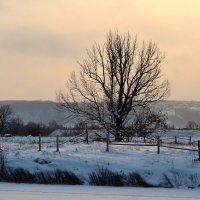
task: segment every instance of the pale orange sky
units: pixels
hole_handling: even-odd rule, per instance
[[[171,95],[169,99],[176,100],[200,100],[200,64],[199,60],[200,56],[200,0],[96,0],[0,0],[0,92],[1,90],[0,100],[56,100],[56,94],[60,89],[64,89],[67,79],[71,71],[78,69],[77,61],[80,61],[84,57],[86,48],[90,48],[94,41],[101,42],[105,38],[108,31],[118,29],[121,34],[129,31],[133,35],[137,34],[139,40],[152,40],[156,42],[161,50],[166,53],[166,58],[163,64],[163,71],[170,82],[171,86]]]

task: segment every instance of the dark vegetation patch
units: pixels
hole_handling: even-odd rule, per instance
[[[172,182],[169,177],[165,174],[163,176],[163,180],[161,184],[160,183],[160,187],[169,188],[173,188],[174,186]]]
[[[149,183],[139,174],[134,172],[131,173],[130,172],[127,178],[127,181],[128,185],[136,187],[156,187],[156,186]]]
[[[58,170],[54,171],[46,172],[42,172],[30,173],[29,171],[22,168],[13,169],[11,168],[5,168],[1,170],[0,171],[0,181],[12,182],[21,183],[29,183],[48,184],[62,184],[75,185],[79,185],[83,184],[83,181],[72,172]]]
[[[163,174],[163,179],[158,185],[154,185],[144,178],[137,172],[132,172],[126,175],[122,172],[114,172],[106,168],[102,167],[88,174],[88,180],[84,180],[82,177],[78,176],[72,172],[65,170],[60,170],[43,172],[41,171],[33,173],[25,169],[21,168],[17,168],[15,169],[7,167],[2,168],[4,169],[0,169],[0,182],[28,183],[43,184],[54,184],[77,185],[81,185],[87,183],[88,181],[89,185],[104,186],[121,186],[144,187],[157,187],[170,188],[179,187],[183,184],[181,178],[174,173],[172,177],[165,174]],[[198,185],[199,181],[197,174],[195,174],[190,176],[191,182],[191,186],[187,186],[190,188],[193,188]]]
[[[90,173],[89,176],[89,184],[91,185],[108,186],[124,186],[125,184],[125,179],[124,175],[120,174],[117,172],[113,172],[105,168],[99,168],[98,170]]]

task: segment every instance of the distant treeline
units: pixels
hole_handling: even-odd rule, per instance
[[[27,135],[37,136],[40,134],[43,136],[48,136],[54,131],[58,129],[65,130],[66,130],[66,136],[73,135],[77,135],[81,133],[82,131],[86,129],[85,125],[86,124],[82,122],[78,122],[72,127],[62,126],[64,125],[57,123],[59,122],[53,121],[49,122],[47,126],[43,123],[30,122],[26,124],[24,124],[22,119],[20,118],[13,118],[7,123],[6,127],[3,132],[2,137],[3,135],[22,136],[29,136]],[[86,127],[91,130],[95,130],[99,129],[99,127],[95,125],[91,125]]]
[[[22,119],[18,118],[13,118],[8,122],[6,127],[2,135],[9,134],[13,135],[14,136],[26,136],[28,135],[37,136],[40,134],[44,136],[47,136],[55,130],[58,129],[64,129],[64,127],[60,124],[59,124],[55,121],[49,122],[49,124],[47,125],[40,123],[30,122],[26,124],[23,123]]]

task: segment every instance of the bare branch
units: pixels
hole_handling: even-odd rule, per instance
[[[118,31],[108,33],[106,42],[102,45],[96,43],[92,46],[91,50],[87,50],[87,56],[80,65],[81,67],[79,78],[77,80],[75,73],[73,72],[68,82],[68,90],[67,94],[60,93],[58,96],[58,100],[62,108],[69,112],[74,116],[86,118],[89,120],[97,122],[107,129],[113,128],[115,131],[114,133],[116,137],[120,137],[120,130],[122,129],[126,122],[127,117],[138,107],[147,107],[151,104],[162,100],[167,97],[169,90],[169,82],[163,78],[161,71],[161,67],[164,57],[163,53],[159,49],[156,44],[151,41],[148,43],[143,43],[140,49],[138,46],[137,37],[132,37],[129,33],[121,36]]]

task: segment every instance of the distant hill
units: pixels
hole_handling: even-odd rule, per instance
[[[174,124],[176,127],[181,128],[185,127],[188,121],[194,121],[198,124],[200,124],[200,102],[196,101],[167,101],[162,104],[163,110],[167,112],[168,116],[168,121],[170,124]]]
[[[34,122],[42,122],[46,124],[54,120],[60,123],[64,123],[63,118],[64,120],[64,113],[58,111],[56,103],[51,101],[0,101],[0,105],[7,104],[9,104],[13,110],[15,115],[16,116],[22,118],[25,124],[31,121]]]
[[[7,104],[9,104],[12,108],[14,110],[15,116],[18,116],[23,119],[24,123],[31,122],[29,121],[36,122],[42,122],[46,124],[50,123],[49,122],[54,120],[58,122],[63,124],[67,124],[67,121],[63,120],[65,119],[65,114],[59,111],[58,111],[56,103],[51,101],[0,101],[0,105]],[[188,121],[194,121],[199,124],[200,124],[200,102],[190,101],[167,101],[158,105],[158,107],[163,109],[168,115],[168,123],[173,124],[177,127],[181,127],[179,128],[185,127]],[[71,125],[75,122],[70,122]]]

